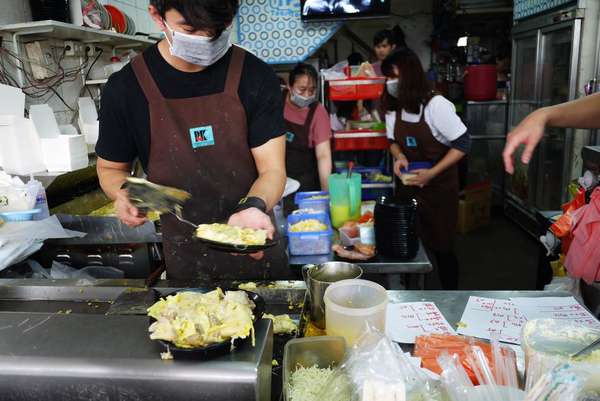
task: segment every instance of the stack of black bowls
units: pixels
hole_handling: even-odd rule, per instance
[[[407,260],[412,259],[416,256],[419,249],[419,243],[417,231],[417,211],[418,205],[417,201],[413,199],[405,200],[399,200],[382,197],[377,201],[374,212],[376,244],[379,255]]]

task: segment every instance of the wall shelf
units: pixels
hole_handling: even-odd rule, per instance
[[[122,48],[135,47],[146,47],[156,43],[156,40],[151,39],[146,36],[138,36],[126,35],[106,30],[101,30],[84,27],[62,22],[49,20],[0,26],[0,33],[11,33],[18,36],[32,36],[63,40],[70,40]]]

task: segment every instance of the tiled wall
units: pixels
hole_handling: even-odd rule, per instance
[[[109,4],[117,7],[133,19],[136,25],[137,32],[150,33],[158,33],[159,31],[149,16],[148,9],[149,0],[101,0],[101,4]]]

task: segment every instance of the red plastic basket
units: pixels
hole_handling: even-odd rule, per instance
[[[354,130],[350,131],[336,131],[334,134],[334,149],[337,151],[372,150],[386,150],[390,147],[385,131],[373,131]]]
[[[347,101],[360,100],[377,99],[381,97],[384,91],[385,83],[385,78],[378,77],[374,78],[351,78],[329,81],[329,99],[336,101]]]

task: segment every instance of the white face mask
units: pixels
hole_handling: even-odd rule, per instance
[[[180,58],[192,64],[203,66],[210,66],[223,57],[231,46],[230,37],[232,26],[228,27],[217,39],[213,40],[209,37],[187,34],[176,31],[169,27],[165,20],[165,25],[169,30],[171,34],[172,40],[166,39],[170,46],[170,51],[173,56]]]
[[[396,77],[396,79],[388,79],[386,82],[386,87],[387,91],[392,97],[397,98],[399,93],[399,81]]]
[[[302,96],[297,94],[292,90],[291,91],[290,99],[292,103],[301,108],[307,107],[311,105],[316,99],[315,95],[307,97]]]

